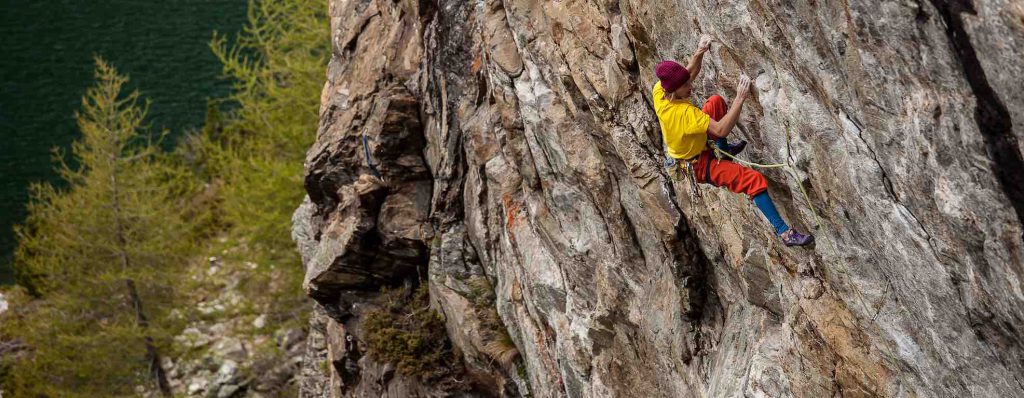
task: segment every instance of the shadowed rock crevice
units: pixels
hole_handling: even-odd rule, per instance
[[[979,130],[983,136],[988,153],[994,164],[992,168],[999,181],[1003,191],[1016,212],[1019,222],[1024,223],[1024,165],[1017,137],[1013,134],[1013,124],[1008,109],[990,84],[985,70],[979,60],[970,36],[965,29],[961,14],[967,13],[973,15],[977,13],[971,0],[929,0],[943,19],[947,36],[968,83],[975,97],[976,103],[974,114]]]
[[[972,0],[930,0],[942,18],[950,44],[965,77],[975,97],[976,103],[974,116],[985,143],[989,158],[993,161],[992,170],[998,179],[1003,192],[1016,212],[1018,220],[1024,224],[1024,164],[1009,111],[990,84],[986,72],[978,58],[978,54],[964,26],[963,14],[977,15]],[[993,348],[991,354],[999,359],[1007,366],[1019,372],[1024,371],[1024,351],[1020,333],[1024,318],[1015,316],[1008,320],[994,315],[989,309],[979,306],[968,306],[969,323],[981,341]],[[1019,373],[1014,376],[1014,382],[1024,390],[1024,376]]]

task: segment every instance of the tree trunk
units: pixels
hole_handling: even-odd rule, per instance
[[[169,397],[173,395],[165,372],[162,367],[160,355],[156,348],[152,337],[145,332],[148,328],[148,321],[144,313],[142,301],[138,293],[134,280],[126,277],[125,282],[129,297],[130,304],[134,310],[137,324],[143,329],[147,360],[149,364],[149,371],[155,381],[162,396]],[[121,222],[117,180],[116,175],[116,158],[113,159],[115,166],[111,178],[113,211],[118,244],[118,249],[123,271],[126,275],[130,267],[130,261],[127,249],[128,245]]]
[[[144,337],[150,373],[154,378],[158,388],[163,396],[168,397],[172,396],[172,392],[165,371],[162,367],[160,355],[156,348],[152,338],[147,333]],[[133,279],[125,279],[125,283],[128,290],[130,300],[135,312],[137,324],[144,330],[148,328],[148,322],[143,311],[142,304]]]

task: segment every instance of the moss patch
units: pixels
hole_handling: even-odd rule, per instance
[[[414,291],[403,289],[387,290],[383,291],[381,306],[366,313],[362,327],[368,347],[368,355],[375,360],[395,364],[397,372],[405,375],[414,376],[426,381],[434,380],[456,373],[462,369],[461,363],[453,351],[451,343],[447,336],[443,320],[440,315],[429,307],[429,295],[427,287],[424,283]]]

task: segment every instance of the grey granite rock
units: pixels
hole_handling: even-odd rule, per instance
[[[1024,7],[1013,1],[695,1],[418,1],[331,0],[333,55],[322,97],[321,123],[306,163],[306,187],[311,202],[295,221],[307,268],[307,288],[341,324],[360,302],[348,293],[424,278],[468,367],[494,395],[665,397],[712,396],[1024,396],[1024,295],[1019,287],[1024,274],[1024,164],[1022,160]],[[754,77],[754,86],[733,136],[751,142],[743,157],[759,163],[789,163],[792,168],[763,170],[781,212],[796,228],[816,234],[815,248],[786,249],[747,199],[714,187],[698,186],[663,169],[660,127],[650,106],[654,64],[663,59],[685,60],[703,33],[716,39],[695,84],[695,104],[716,93],[731,99],[740,72]],[[481,349],[486,339],[468,280],[486,280],[496,310],[517,351],[513,367],[495,366]],[[360,201],[357,191],[379,175],[382,196]],[[363,383],[383,373],[383,366],[359,360]],[[427,394],[410,380],[389,391]]]

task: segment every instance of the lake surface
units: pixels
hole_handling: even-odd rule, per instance
[[[85,89],[93,83],[94,55],[102,56],[131,78],[131,88],[139,88],[143,97],[151,100],[150,123],[155,130],[166,128],[175,136],[189,128],[199,126],[203,120],[207,98],[221,97],[229,91],[231,84],[220,77],[220,65],[207,46],[214,30],[234,36],[246,21],[247,0],[4,0],[0,17],[0,137],[0,284],[12,282],[11,263],[15,243],[12,226],[24,220],[28,184],[32,182],[59,182],[53,166],[51,147],[67,148],[78,135],[73,118]]]

